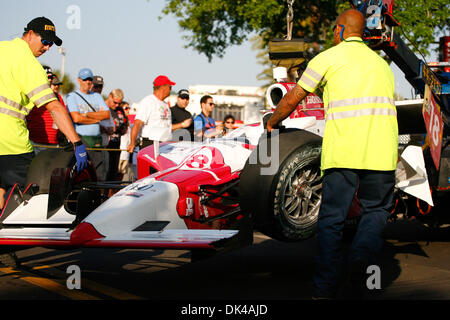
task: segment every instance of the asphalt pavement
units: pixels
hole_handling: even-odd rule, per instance
[[[316,237],[297,243],[285,243],[274,240],[260,233],[255,233],[253,245],[197,262],[191,263],[189,251],[168,250],[99,249],[57,250],[45,248],[35,248],[16,251],[22,265],[18,268],[0,267],[0,300],[64,300],[68,301],[101,300],[196,301],[294,301],[311,299]],[[450,226],[434,229],[427,228],[414,220],[389,223],[385,231],[385,242],[379,264],[381,275],[381,289],[375,289],[368,299],[373,300],[450,300]],[[80,289],[70,289],[68,283],[74,279],[73,265],[79,271]]]

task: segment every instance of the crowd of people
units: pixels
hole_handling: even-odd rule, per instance
[[[194,117],[186,108],[190,100],[190,95],[188,89],[182,89],[178,91],[176,104],[171,108],[165,100],[170,94],[175,83],[166,76],[161,75],[153,80],[153,93],[143,98],[137,105],[137,112],[135,116],[130,114],[130,107],[128,102],[124,101],[124,92],[120,89],[113,89],[105,99],[102,95],[104,84],[104,77],[94,74],[90,68],[82,68],[78,74],[78,90],[68,93],[65,102],[59,92],[62,83],[50,66],[42,66],[46,71],[49,85],[60,102],[68,111],[76,131],[87,148],[89,157],[93,164],[97,169],[97,178],[101,181],[135,180],[136,173],[132,171],[133,161],[132,154],[136,151],[136,147],[146,147],[152,145],[154,141],[181,140],[198,141],[203,139],[224,136],[233,129],[235,118],[231,115],[227,115],[219,126],[211,116],[214,106],[213,97],[206,95],[200,99],[201,112]],[[29,137],[34,146],[35,155],[47,148],[63,145],[68,142],[65,136],[60,132],[55,124],[49,111],[44,108],[35,108],[27,115],[27,127],[30,133]]]
[[[214,106],[213,98],[207,95],[201,98],[201,113],[195,117],[186,109],[190,100],[190,95],[187,89],[178,90],[176,105],[170,107],[166,101],[176,83],[163,74],[153,80],[153,93],[143,98],[137,105],[137,113],[131,116],[129,102],[124,101],[124,92],[120,89],[114,89],[106,96],[102,96],[105,81],[101,75],[95,75],[90,68],[80,68],[77,78],[78,87],[63,99],[60,93],[62,82],[49,66],[41,66],[36,58],[48,51],[53,44],[62,45],[62,40],[56,36],[54,24],[44,16],[29,21],[22,38],[2,42],[3,70],[2,82],[16,84],[18,88],[8,85],[1,91],[12,94],[1,98],[6,105],[0,109],[2,129],[17,133],[17,137],[1,145],[0,161],[16,163],[18,168],[10,168],[7,175],[1,177],[0,198],[17,182],[23,189],[26,177],[26,171],[35,155],[49,148],[58,148],[73,144],[77,161],[77,169],[81,170],[86,166],[88,158],[96,169],[98,181],[109,181],[132,180],[136,179],[136,171],[131,169],[133,165],[133,154],[140,148],[152,145],[154,141],[167,141],[171,139],[196,141],[225,135],[232,127],[219,124],[211,117]],[[25,69],[15,69],[15,60],[20,65],[26,65],[35,78],[24,76]],[[19,95],[28,97],[20,105],[13,103]],[[20,131],[16,126],[15,117],[20,123]],[[18,83],[18,78],[23,79],[23,83]],[[1,200],[0,208],[4,205]],[[228,118],[223,121],[224,125]]]

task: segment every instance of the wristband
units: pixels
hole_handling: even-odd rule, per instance
[[[74,147],[75,147],[79,146],[83,144],[82,140],[80,140],[78,141],[74,143],[73,142]]]

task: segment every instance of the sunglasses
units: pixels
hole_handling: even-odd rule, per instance
[[[216,104],[214,103],[208,103],[208,105],[213,106]]]
[[[125,107],[124,110],[130,110],[130,107]]]
[[[93,79],[91,78],[85,78],[87,79],[82,79],[82,81],[91,81],[92,83]]]
[[[41,43],[45,46],[50,46],[50,48],[53,44],[53,41],[45,40],[46,39],[41,39]]]
[[[233,124],[236,122],[232,121],[227,121],[225,123],[229,124]]]

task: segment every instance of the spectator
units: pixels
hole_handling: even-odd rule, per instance
[[[54,124],[54,122],[49,110],[46,108],[33,108],[27,116],[26,118],[27,126],[29,133],[29,138],[32,143],[45,146],[57,146],[58,142],[58,132],[57,128]],[[47,66],[42,66],[47,73],[47,78],[50,84],[56,76],[51,72],[51,68]],[[34,154],[36,155],[41,151],[46,149],[46,147],[34,147]]]
[[[43,65],[43,68],[47,74],[48,78],[50,79],[48,79],[50,82],[52,75],[53,77],[53,73],[52,68],[46,65]]]
[[[217,136],[221,134],[223,130],[223,125],[216,126],[215,121],[212,117],[210,117],[215,105],[211,96],[206,95],[201,98],[200,102],[201,106],[201,112],[194,120],[194,133],[196,138],[200,138],[200,140],[204,138],[212,138]]]
[[[130,143],[127,149],[129,153],[133,153],[136,143],[136,139],[142,128],[142,148],[152,145],[155,140],[163,141],[167,141],[170,137],[165,136],[165,129],[172,129],[171,113],[168,104],[164,100],[170,95],[171,87],[176,84],[166,76],[161,75],[156,77],[153,83],[153,94],[147,96],[140,101],[135,120],[135,123],[131,131]]]
[[[126,133],[128,128],[128,120],[126,115],[124,111],[121,106],[124,96],[122,89],[113,89],[105,101],[109,108],[113,124],[113,129],[111,134],[109,137],[109,142],[106,148],[113,149],[119,149],[120,145],[120,137]],[[108,151],[109,155],[109,165],[107,177],[107,181],[113,181],[118,179],[118,170],[120,154],[120,151]]]
[[[65,104],[60,94],[59,95],[60,86],[62,83],[56,75],[53,75],[51,82],[50,81],[50,86],[53,91],[57,97],[61,104],[62,103],[64,107],[65,105]]]
[[[66,105],[61,95],[59,94],[60,86],[62,83],[56,75],[53,75],[52,79],[50,83],[50,86],[53,91],[58,99],[59,102],[68,110]],[[57,135],[58,144],[61,145],[65,145],[70,142],[68,140],[60,130],[58,130]],[[55,123],[54,122],[53,127],[54,129],[58,129]]]
[[[91,70],[87,68],[80,69],[78,77],[79,89],[68,94],[67,99],[67,106],[69,110],[77,132],[81,137],[85,144],[89,148],[97,148],[102,147],[102,138],[100,132],[100,127],[99,122],[103,120],[109,119],[110,115],[109,109],[105,102],[100,94],[90,91],[92,87],[93,74]],[[97,175],[99,180],[104,181],[106,177],[105,152],[99,151],[94,151],[90,150],[88,153],[90,158],[97,170]]]
[[[121,151],[120,156],[118,170],[120,176],[121,174],[121,179],[118,180],[127,181],[131,181],[135,180],[133,172],[131,168],[131,161],[130,160],[132,155],[126,151]],[[120,140],[120,149],[127,149],[130,141],[131,126],[132,126],[129,118],[130,112],[130,107],[128,102],[123,101],[120,106],[124,111],[125,115],[128,119],[128,123],[127,130],[125,134],[121,135]]]
[[[59,93],[60,89],[60,86],[63,84],[55,74],[54,74],[50,83],[50,86],[53,91],[58,99],[58,100],[67,110],[67,107],[62,97]]]
[[[234,130],[235,119],[234,116],[230,115],[226,115],[223,121],[223,126],[224,126],[223,130],[223,134],[221,135],[225,136],[225,135],[233,130]]]
[[[189,90],[183,89],[178,92],[177,101],[174,107],[170,107],[172,118],[172,127],[173,131],[184,129],[188,129],[190,136],[190,140],[193,141],[194,133],[194,127],[191,113],[185,109],[189,103]]]
[[[97,75],[93,77],[93,81],[92,82],[93,84],[92,91],[97,93],[102,94],[102,92],[104,84],[103,77]]]

